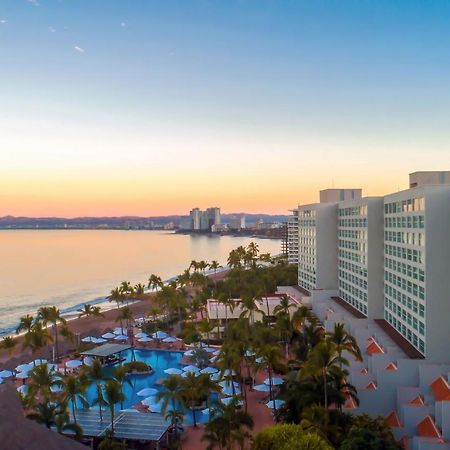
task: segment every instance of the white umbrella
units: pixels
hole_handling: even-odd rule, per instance
[[[226,369],[223,374],[224,377],[235,376],[236,374],[237,373],[233,370],[231,371],[228,369]]]
[[[33,365],[31,364],[21,364],[16,367],[15,370],[19,372],[26,372],[32,369],[33,367]]]
[[[152,334],[152,337],[156,339],[163,339],[169,336],[168,335],[168,334],[162,331],[156,331],[156,332]]]
[[[226,388],[232,386],[232,383],[235,387],[239,387],[239,383],[233,381],[233,382],[231,382],[227,380],[222,380],[224,381],[219,382],[219,386],[222,388]]]
[[[25,379],[29,378],[29,374],[28,371],[26,372],[20,372],[16,374],[16,378],[21,379]]]
[[[138,338],[138,342],[145,343],[145,342],[149,342],[153,341],[153,339],[149,337],[143,337],[139,339]]]
[[[104,334],[103,333],[102,338],[107,339],[111,339],[115,338],[116,335],[114,333],[108,332]]]
[[[218,356],[220,354],[220,350],[216,350],[213,352],[211,353],[215,356]]]
[[[28,386],[26,385],[22,385],[17,388],[17,391],[24,395],[25,395],[28,389]]]
[[[144,398],[141,402],[141,404],[148,406],[157,404],[156,403],[156,398],[154,396],[150,396],[146,398]]]
[[[153,388],[145,388],[139,391],[138,391],[136,395],[143,397],[148,397],[156,395],[158,392],[158,390]]]
[[[205,374],[214,374],[218,372],[218,369],[213,367],[209,367],[211,366],[205,368],[201,370],[200,369],[200,373]]]
[[[273,399],[275,400],[270,400],[270,401],[266,403],[266,406],[272,409],[277,409],[282,406],[285,402],[284,400],[278,399]]]
[[[217,357],[218,356],[214,356],[212,357],[208,360],[212,363],[214,363],[216,361]]]
[[[272,380],[272,385],[277,386],[275,385],[280,385],[284,383],[284,380],[282,378],[278,377],[273,377]],[[270,378],[266,378],[264,381],[264,384],[269,385],[270,385]]]
[[[170,336],[168,337],[164,339],[163,338],[163,342],[168,343],[172,343],[177,341],[177,339],[173,337]]]
[[[63,389],[62,387],[57,385],[54,385],[50,387],[51,392],[55,393],[58,392],[62,391]]]
[[[96,342],[94,341],[98,338],[96,338],[92,336],[87,336],[81,339],[81,341],[85,343],[91,343]]]
[[[199,368],[193,365],[189,365],[182,368],[184,369],[181,369],[185,372],[192,372],[197,373],[201,370]]]
[[[12,376],[15,374],[11,371],[7,370],[4,370],[0,371],[0,378],[7,378]]]
[[[220,373],[218,372],[211,375],[211,380],[215,381],[219,381],[221,378]]]
[[[222,388],[222,393],[227,396],[238,395],[240,395],[241,391],[239,387],[234,387],[234,390],[232,386],[227,386],[229,387]]]
[[[189,356],[187,357],[193,356],[194,352],[193,350],[187,350],[189,351],[185,351],[183,355],[184,356]]]
[[[33,360],[35,361],[29,364],[35,364],[33,365],[38,366],[44,364],[48,362],[47,359],[35,359],[37,360]]]
[[[259,357],[255,359],[256,363],[260,364],[263,363],[263,358],[261,357]]]
[[[261,384],[253,386],[254,390],[262,392],[268,392],[270,391],[270,387],[268,385],[264,384]]]
[[[148,337],[148,334],[143,332],[139,332],[136,334],[135,335],[136,338],[141,338]]]
[[[246,350],[245,355],[246,356],[248,357],[255,356],[255,352],[251,350]]]
[[[75,359],[74,360],[70,360],[66,361],[65,366],[68,368],[77,368],[81,366],[83,364],[82,361]]]
[[[107,339],[101,338],[95,338],[95,340],[91,341],[96,344],[101,344],[107,342]]]
[[[90,356],[87,356],[83,358],[83,364],[89,366],[91,366],[93,363],[94,359]]]
[[[120,334],[118,335],[113,339],[118,340],[122,340],[120,341],[128,340],[128,336]]]
[[[117,335],[123,334],[123,328],[121,327],[116,327],[113,331],[114,334]]]
[[[184,372],[180,369],[176,368],[169,368],[164,370],[165,373],[171,375],[179,375],[183,373]]]

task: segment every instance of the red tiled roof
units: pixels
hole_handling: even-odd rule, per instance
[[[386,366],[385,370],[390,371],[394,371],[398,370],[398,369],[395,363],[392,362],[390,363]]]
[[[362,374],[368,374],[368,369],[366,368],[362,368],[360,372]]]
[[[374,354],[380,353],[384,353],[384,352],[380,345],[375,341],[372,342],[372,343],[368,345],[366,350],[367,350],[368,355],[371,356]]]
[[[424,437],[437,438],[441,438],[441,435],[433,419],[430,415],[427,415],[422,421],[417,424],[417,432],[419,436]]]
[[[446,400],[450,400],[450,387],[447,381],[441,376],[440,376],[430,384],[430,387],[436,399],[436,400],[441,401]]]
[[[421,396],[419,395],[417,396],[409,402],[412,405],[420,406],[424,406],[425,404]]]
[[[365,389],[372,390],[376,390],[377,388],[377,386],[374,381],[371,381],[365,388]]]
[[[343,406],[346,409],[354,409],[358,406],[357,405],[353,397],[349,397],[346,401]]]
[[[388,425],[393,428],[396,427],[401,427],[403,426],[398,416],[397,411],[394,410],[389,413],[385,420]]]

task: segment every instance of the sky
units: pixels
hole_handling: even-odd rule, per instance
[[[0,215],[52,216],[159,215],[187,213],[193,207],[220,206],[224,212],[285,213],[299,204],[318,201],[318,190],[331,187],[362,187],[364,195],[381,195],[408,187],[408,173],[419,170],[450,170],[450,0],[12,0],[0,0]]]

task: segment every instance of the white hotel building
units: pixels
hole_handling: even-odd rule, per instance
[[[361,198],[361,190],[349,189],[329,189],[320,193],[321,203],[298,206],[299,251],[298,256],[298,284],[311,299],[328,296],[340,302],[344,302],[356,311],[356,316],[385,321],[429,361],[450,361],[450,352],[443,342],[450,342],[449,322],[450,316],[450,172],[418,172],[410,175],[410,184],[412,188],[382,197],[371,197]]]

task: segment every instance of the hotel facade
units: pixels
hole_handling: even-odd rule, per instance
[[[417,172],[410,175],[410,188],[384,197],[361,197],[361,189],[329,189],[320,193],[321,203],[298,206],[298,284],[311,299],[329,297],[345,303],[362,317],[381,320],[429,361],[440,362],[450,360],[450,353],[446,347],[450,337],[448,321],[450,314],[450,172]]]

